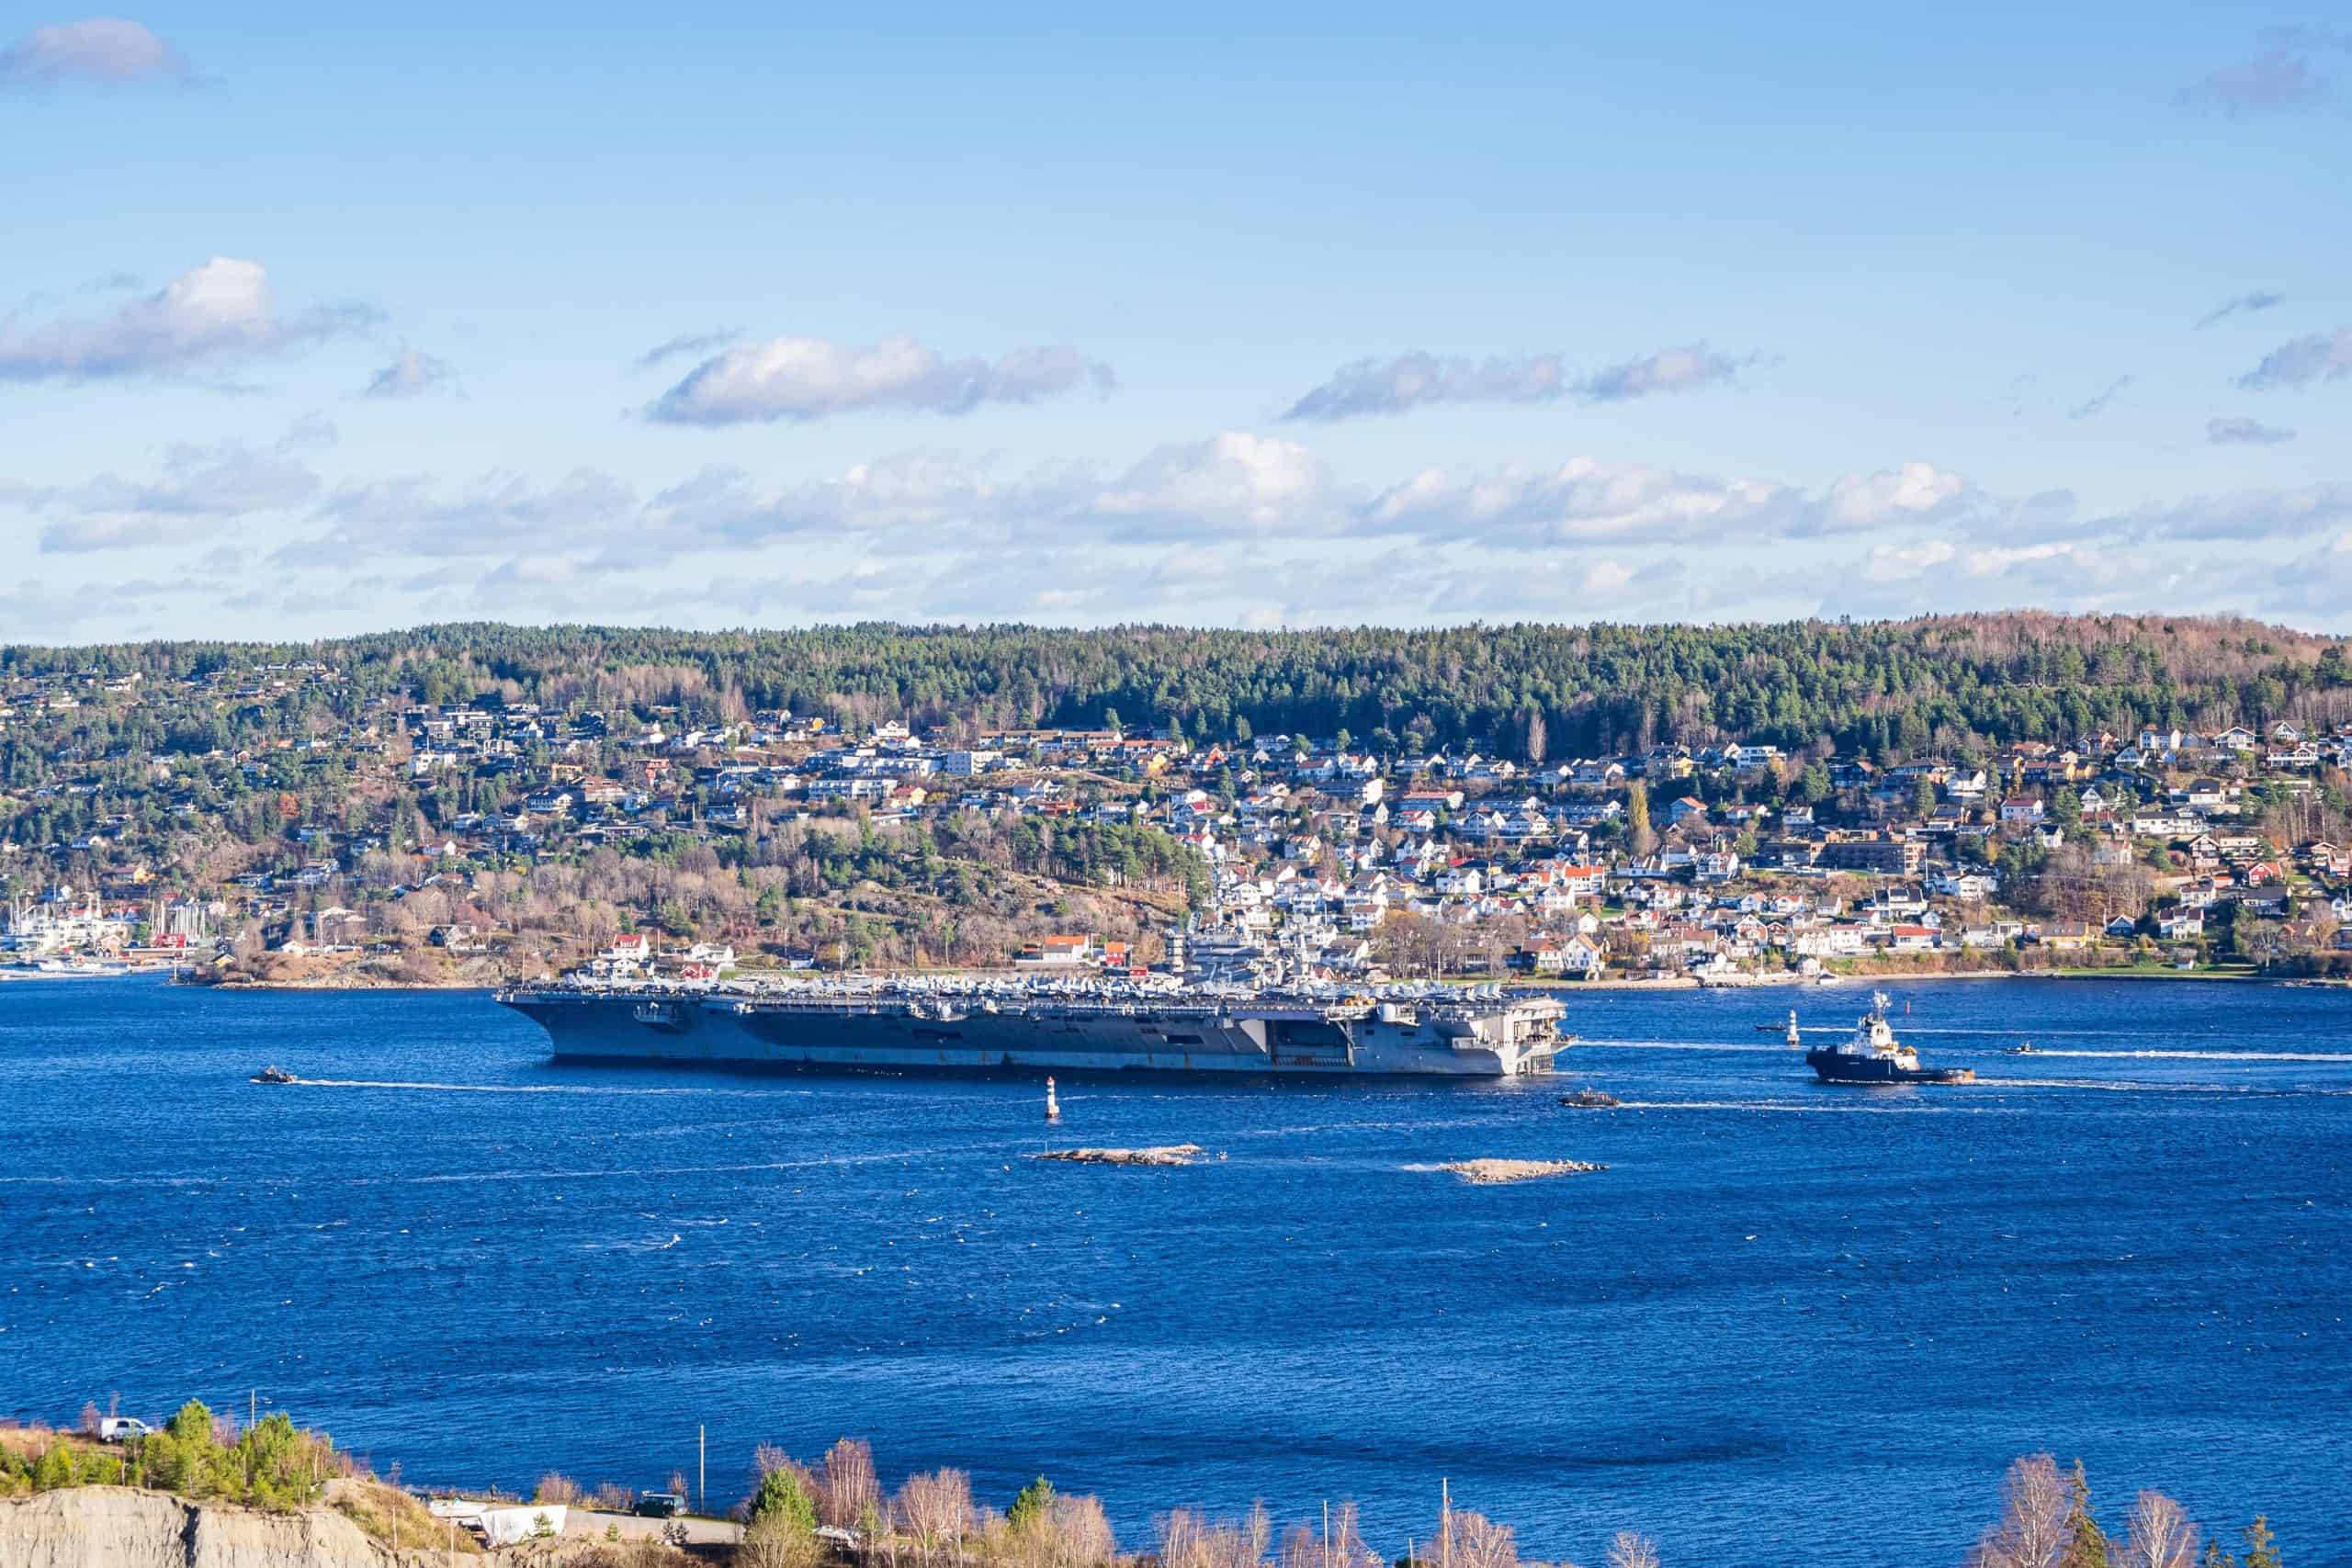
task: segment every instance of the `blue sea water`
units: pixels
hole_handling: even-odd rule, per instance
[[[1763,1024],[1797,1004],[1808,1026],[1844,1031],[1865,999],[1843,991],[1574,996],[1562,1077],[1518,1085],[1066,1083],[1062,1143],[1198,1143],[1224,1156],[1170,1171],[1033,1162],[1046,1138],[1034,1084],[554,1066],[537,1028],[476,994],[215,993],[137,981],[6,984],[0,998],[0,1412],[69,1420],[87,1398],[152,1416],[193,1394],[242,1413],[251,1389],[413,1481],[526,1484],[545,1470],[648,1487],[694,1468],[697,1425],[707,1427],[713,1496],[739,1496],[758,1441],[811,1455],[842,1434],[869,1437],[886,1478],[949,1463],[1001,1506],[1032,1474],[1102,1495],[1132,1546],[1171,1505],[1310,1519],[1324,1499],[1359,1501],[1373,1544],[1395,1554],[1432,1525],[1442,1477],[1459,1504],[1516,1524],[1528,1555],[1593,1562],[1619,1527],[1654,1533],[1671,1564],[1957,1562],[1992,1513],[2002,1466],[2032,1450],[2084,1458],[2110,1517],[2143,1485],[2164,1488],[2228,1531],[2267,1510],[2300,1568],[2352,1565],[2352,993],[2180,982],[1973,982],[1894,987],[1899,1031],[1932,1062],[1975,1066],[1976,1087],[1880,1090],[1822,1089]],[[1471,1189],[1432,1166],[1485,1156],[1600,1159],[1605,1174]],[[1578,1112],[1555,1102],[1576,1082],[1621,1095],[1624,1110]],[[272,1089],[246,1080],[269,1061],[319,1082]]]

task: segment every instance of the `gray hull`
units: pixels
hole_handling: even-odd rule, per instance
[[[1076,1005],[1024,1003],[990,1008],[747,998],[718,994],[595,993],[555,989],[502,993],[500,999],[546,1028],[557,1059],[860,1071],[1065,1074],[1116,1072],[1499,1077],[1550,1071],[1560,1009],[1550,1001],[1439,1009],[1363,1005]]]

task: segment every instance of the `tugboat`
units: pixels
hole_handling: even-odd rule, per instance
[[[1921,1067],[1915,1050],[1896,1040],[1887,1021],[1888,998],[1883,992],[1874,992],[1872,1011],[1860,1020],[1854,1037],[1848,1043],[1810,1050],[1804,1058],[1823,1083],[1866,1085],[1973,1083],[1973,1069]]]
[[[1559,1103],[1564,1106],[1580,1109],[1606,1109],[1618,1107],[1621,1103],[1618,1097],[1595,1089],[1584,1088],[1560,1098]]]
[[[262,1071],[252,1076],[250,1081],[255,1084],[273,1085],[293,1084],[299,1081],[295,1075],[275,1065],[265,1066]]]

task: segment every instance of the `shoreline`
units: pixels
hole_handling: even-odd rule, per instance
[[[2113,968],[1991,969],[1840,974],[1837,986],[1824,987],[1813,979],[1769,975],[1712,986],[1684,975],[1653,978],[1537,979],[1521,976],[1458,977],[1429,983],[1471,987],[1500,984],[1517,991],[1565,998],[1584,993],[1627,995],[1709,991],[1737,993],[1814,992],[1884,984],[1911,985],[2008,980],[2051,982],[2112,981],[2251,985],[2331,989],[2352,988],[2352,979],[2215,969],[2177,970],[2136,967]],[[94,984],[164,977],[174,986],[219,993],[438,993],[485,992],[525,982],[514,977],[492,979],[476,976],[443,982],[394,981],[374,978],[348,981],[324,976],[276,980],[170,980],[165,970],[139,970],[113,976],[57,977],[51,984]],[[740,980],[781,980],[810,977],[810,971],[733,976]],[[993,973],[961,970],[903,971],[903,976],[923,977]],[[11,976],[15,984],[41,985],[43,976]]]

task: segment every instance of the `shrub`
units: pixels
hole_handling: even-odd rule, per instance
[[[816,1568],[824,1555],[813,1532],[795,1522],[780,1509],[756,1517],[746,1530],[734,1560],[737,1568]]]
[[[61,1441],[52,1441],[43,1451],[32,1469],[32,1486],[35,1491],[48,1491],[70,1486],[74,1483],[75,1476],[72,1450],[68,1445]]]
[[[772,1519],[812,1538],[817,1521],[814,1503],[796,1469],[788,1467],[769,1471],[763,1478],[751,1504],[751,1519],[756,1525]]]

